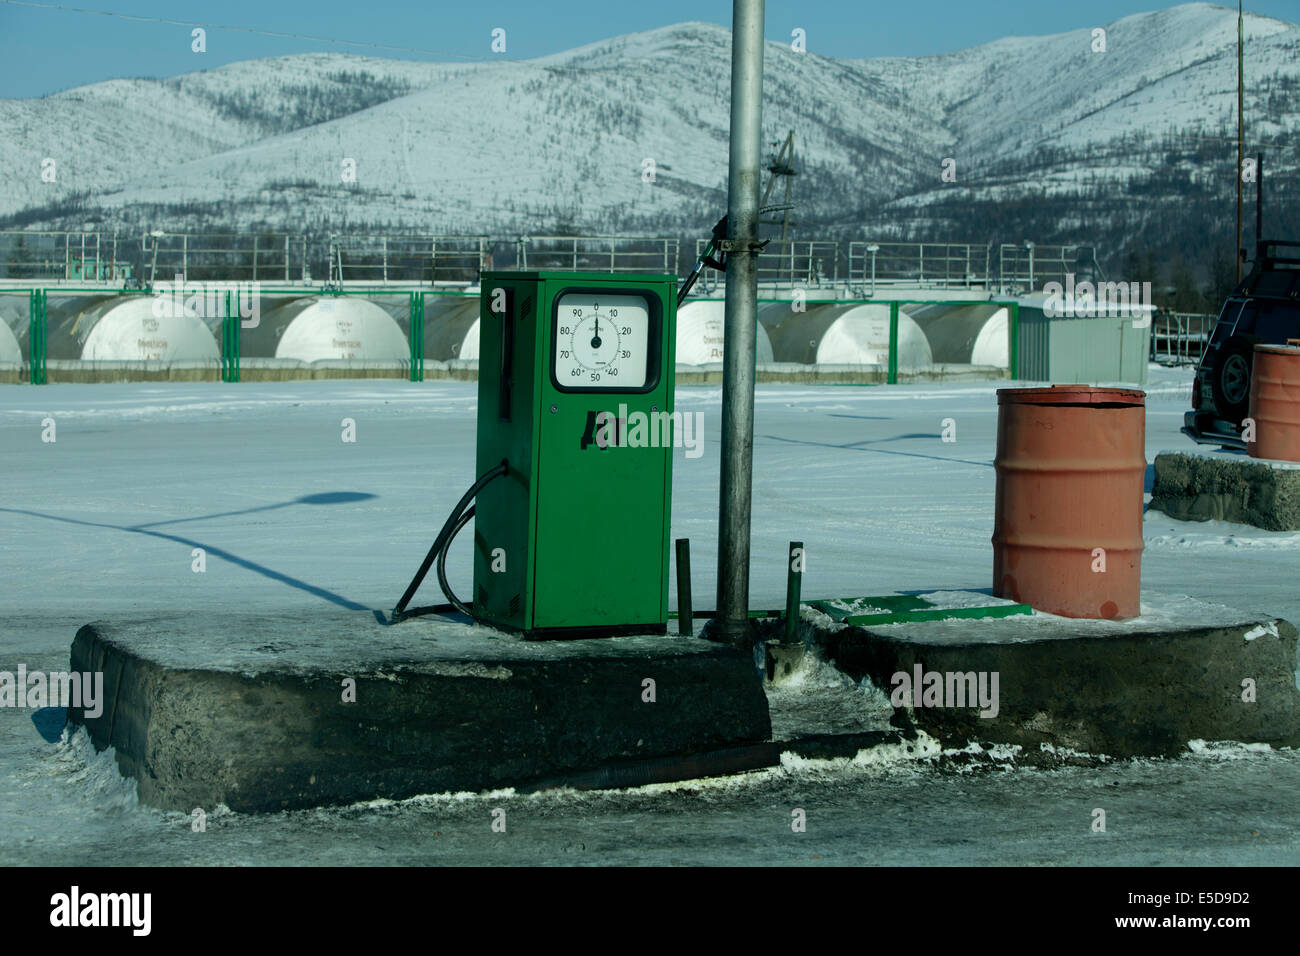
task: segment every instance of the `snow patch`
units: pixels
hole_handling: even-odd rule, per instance
[[[1188,741],[1189,754],[1199,758],[1204,758],[1222,761],[1251,759],[1257,756],[1273,753],[1272,745],[1265,743],[1247,743],[1235,741],[1207,741],[1199,738]]]
[[[1062,758],[1078,758],[1088,760],[1097,760],[1104,763],[1113,760],[1109,755],[1088,753],[1069,747],[1059,747],[1047,742],[1041,742],[1039,751]]]
[[[1261,636],[1268,635],[1275,637],[1279,636],[1278,630],[1275,622],[1267,622],[1258,625],[1245,633],[1243,636],[1246,641],[1252,641]]]
[[[840,772],[853,768],[888,768],[904,766],[939,756],[943,753],[942,745],[935,739],[921,730],[916,740],[879,745],[861,750],[852,758],[810,758],[801,756],[791,751],[783,751],[780,758],[782,770],[799,774],[834,772]]]
[[[97,753],[85,726],[78,726],[76,730],[66,729],[53,754],[55,766],[51,773],[62,778],[93,803],[96,810],[117,813],[132,812],[140,806],[137,781],[122,777],[117,762],[115,749],[111,747]]]

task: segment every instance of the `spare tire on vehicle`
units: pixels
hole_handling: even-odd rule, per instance
[[[1248,409],[1253,359],[1254,341],[1244,336],[1234,336],[1224,344],[1211,379],[1214,401],[1221,417],[1239,425],[1246,416]]]

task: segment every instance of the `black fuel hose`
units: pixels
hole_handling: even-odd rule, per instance
[[[444,594],[454,608],[469,617],[473,619],[473,612],[459,600],[452,590],[446,577],[446,559],[452,542],[463,527],[473,518],[477,508],[471,505],[463,514],[451,532],[443,548],[438,555],[436,565],[437,580]]]
[[[508,473],[509,469],[508,460],[503,459],[499,464],[483,474],[461,498],[449,516],[411,582],[394,609],[392,616],[393,623],[418,614],[455,609],[472,617],[471,613],[451,592],[445,577],[445,553],[456,534],[473,517],[474,509],[470,504],[480,491],[491,481]],[[406,609],[435,561],[439,561],[438,576],[440,585],[452,604],[448,607],[440,605],[426,608],[417,608],[407,613]]]

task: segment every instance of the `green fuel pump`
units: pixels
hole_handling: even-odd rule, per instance
[[[393,614],[394,620],[437,608],[405,610],[432,563],[437,560],[439,581],[454,607],[480,621],[534,639],[604,636],[625,633],[665,633],[667,623],[672,452],[678,422],[673,407],[677,277],[669,275],[505,271],[484,273],[481,281],[477,453],[478,480],[460,501]],[[444,563],[452,538],[473,517],[474,521],[474,599],[466,606],[447,587]]]

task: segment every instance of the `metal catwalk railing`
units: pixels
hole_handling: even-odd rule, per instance
[[[1199,364],[1218,316],[1208,314],[1160,313],[1152,321],[1150,352],[1150,360],[1164,364],[1184,366]]]
[[[990,272],[991,250],[989,244],[955,243],[920,243],[855,241],[848,244],[848,276],[853,285],[871,294],[876,285],[904,284],[940,288],[988,288],[994,279]]]
[[[129,237],[115,232],[0,232],[0,280],[93,283],[131,287],[176,280],[248,281],[298,285],[401,284],[406,286],[475,283],[483,271],[494,269],[563,269],[576,271],[684,274],[695,260],[681,261],[680,239],[621,236],[459,236],[399,234],[175,233],[152,229]],[[876,287],[964,288],[1013,293],[1041,290],[1048,281],[1064,281],[1066,274],[1102,278],[1092,246],[1013,243],[980,243],[803,240],[771,241],[758,257],[758,279],[762,285],[815,288],[840,287],[857,294],[874,295]],[[714,290],[722,276],[707,271],[698,291]],[[694,252],[697,258],[707,243],[698,239]]]

